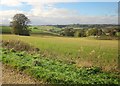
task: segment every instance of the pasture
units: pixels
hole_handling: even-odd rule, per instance
[[[103,70],[108,71],[115,71],[117,69],[118,61],[118,41],[116,40],[99,40],[84,38],[76,38],[64,37],[46,36],[29,36],[25,36],[7,35],[2,35],[3,40],[20,40],[24,42],[29,43],[29,44],[39,48],[41,52],[41,54],[45,57],[51,58],[52,59],[56,59],[67,63],[71,62],[76,64],[75,65],[78,67],[82,67],[84,66],[88,67],[93,66],[98,66],[102,68]]]
[[[6,34],[11,34],[11,28],[8,26],[0,26],[0,32]]]
[[[29,29],[31,34],[34,35],[42,35],[55,36],[59,36],[59,34],[57,32],[61,30],[61,28],[59,28],[52,26],[30,26]],[[9,26],[0,26],[0,29],[1,33],[6,34],[11,34],[11,27]]]
[[[108,4],[100,3],[79,3],[78,0],[74,3],[70,3],[75,0],[67,0],[65,1],[55,0],[39,3],[29,1],[25,0],[25,1],[16,0],[16,3],[13,2],[8,6],[9,1],[1,3],[5,9],[1,10],[3,16],[2,20],[0,24],[0,32],[1,30],[0,37],[1,38],[0,45],[1,43],[0,52],[1,50],[0,62],[4,66],[1,66],[2,73],[3,75],[1,76],[3,85],[16,84],[26,84],[30,83],[31,85],[35,84],[36,85],[45,85],[56,86],[60,85],[65,86],[77,86],[87,84],[98,86],[105,85],[118,86],[120,78],[120,67],[119,63],[120,57],[120,53],[119,55],[120,49],[119,42],[120,30],[116,20],[117,16],[113,10],[118,10],[118,3],[113,3]],[[7,12],[11,12],[10,14]]]
[[[2,58],[0,58],[1,61],[9,67],[11,67],[17,70],[17,71],[21,71],[26,74],[31,76],[31,77],[35,78],[41,82],[45,84],[45,83],[50,84],[64,84],[62,85],[69,84],[74,84],[72,85],[79,84],[118,84],[119,77],[118,64],[118,41],[116,40],[98,40],[90,38],[77,38],[65,37],[51,36],[39,35],[23,36],[7,34],[3,34],[2,37],[3,42],[4,46],[2,49]],[[39,51],[35,51],[33,50],[39,47]],[[15,50],[16,47],[19,50]],[[27,51],[30,50],[30,52]]]

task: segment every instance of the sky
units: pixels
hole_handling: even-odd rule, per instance
[[[106,0],[106,2],[101,0],[101,2],[97,0],[93,0],[95,1],[93,3],[92,0],[55,0],[35,0],[0,0],[0,24],[9,25],[10,21],[11,21],[13,16],[18,13],[22,13],[26,15],[31,21],[31,23],[29,24],[36,25],[47,25],[66,24],[117,24],[118,22],[118,4],[117,0]]]

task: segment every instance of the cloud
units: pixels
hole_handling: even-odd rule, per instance
[[[23,11],[15,10],[7,10],[3,11],[4,10],[0,11],[0,21],[1,19],[0,24],[5,24],[9,25],[10,21],[11,21],[13,16],[18,13],[28,14]]]
[[[22,11],[18,11],[18,13],[23,13],[29,18],[30,18],[32,24],[36,25],[40,25],[55,24],[78,24],[76,23],[83,24],[117,24],[118,19],[117,16],[93,16],[79,15],[76,11],[72,11],[74,12],[64,9],[54,9],[54,10],[42,12],[42,13],[38,15],[34,15],[33,13],[29,13]],[[9,24],[9,23],[11,19],[17,12],[16,10],[11,10],[7,11],[0,11],[0,17],[1,15],[3,16],[2,19],[3,24]]]
[[[54,14],[51,14],[51,15],[47,16],[43,17],[45,16],[41,16],[37,17],[36,16],[30,17],[33,23],[34,24],[41,25],[39,24],[43,25],[46,24],[44,25],[49,24],[64,24],[62,25],[67,24],[79,24],[77,23],[82,24],[117,24],[118,20],[117,16],[87,16],[83,15],[85,16],[81,15],[73,15],[72,17],[70,13],[70,15],[66,14],[67,15],[57,17],[56,15],[55,17]],[[60,14],[62,15],[64,13]],[[52,15],[53,15],[54,16],[50,16]]]
[[[32,6],[32,10],[31,8],[29,12],[26,12],[22,10],[13,9],[11,10],[0,10],[0,17],[1,15],[0,20],[2,20],[3,25],[4,24],[9,24],[10,21],[14,15],[18,13],[22,13],[29,17],[30,19],[32,24],[42,25],[45,24],[70,24],[74,23],[87,24],[116,24],[118,20],[117,16],[90,16],[82,15],[78,12],[74,10],[70,10],[63,8],[56,8],[55,5],[56,3],[65,2],[63,3],[72,2],[77,2],[81,0],[73,0],[75,1],[71,0],[42,0],[41,2],[38,0],[1,0],[1,5],[8,6],[12,6],[17,7],[15,8],[22,6],[20,5],[24,5],[23,1],[24,2],[27,4]]]
[[[21,5],[21,2],[18,0],[1,0],[1,1],[0,5],[11,6],[17,6]]]
[[[63,3],[68,2],[79,2],[79,0],[40,0],[42,1],[38,0],[1,0],[0,5],[13,6],[18,6],[22,4],[22,2],[25,2],[31,5],[36,6],[42,4],[54,3],[58,3],[65,2]]]
[[[119,0],[0,0],[0,5],[11,6],[9,7],[14,6],[18,6],[22,5],[22,2],[28,3],[29,5],[36,6],[46,4],[60,3],[74,2],[119,2]]]

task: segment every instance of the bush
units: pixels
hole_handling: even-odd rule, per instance
[[[74,29],[72,28],[65,28],[62,34],[62,35],[67,36],[74,36]]]
[[[36,27],[32,28],[35,29],[39,29]]]
[[[76,31],[74,34],[75,37],[80,37],[81,35],[80,31]]]
[[[6,40],[2,41],[2,47],[9,49],[13,52],[17,51],[21,51],[34,52],[39,52],[40,49],[38,48],[36,48],[32,46],[27,43],[23,42],[19,40]]]
[[[76,30],[74,34],[75,37],[86,37],[86,33],[85,29],[78,29],[80,30]]]

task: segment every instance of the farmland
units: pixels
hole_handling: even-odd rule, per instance
[[[119,47],[120,32],[118,20],[118,16],[116,12],[119,7],[117,2],[110,3],[98,2],[82,2],[78,0],[42,0],[44,1],[36,0],[23,0],[25,1],[16,0],[11,2],[10,0],[7,1],[3,0],[0,4],[3,9],[0,10],[1,15],[0,30],[0,39],[1,37],[0,44],[1,44],[0,48],[1,54],[0,58],[1,80],[1,84],[6,85],[28,85],[34,85],[67,86],[78,86],[89,85],[100,86],[104,85],[113,86],[119,86],[120,74],[120,63],[119,65],[120,57],[120,45]]]
[[[46,55],[52,58],[68,61],[74,61],[79,64],[81,62],[83,62],[83,66],[85,61],[89,63],[88,65],[92,65],[92,64],[101,66],[101,62],[104,66],[102,66],[107,68],[106,66],[113,68],[115,68],[117,65],[118,48],[118,44],[117,40],[112,41],[110,40],[98,40],[83,38],[69,38],[61,37],[43,36],[39,36],[35,37],[35,36],[28,37],[22,36],[8,35],[4,35],[2,36],[4,40],[12,40],[13,37],[15,41],[16,40],[20,40],[29,43],[34,46],[40,48],[41,52],[42,52]],[[82,63],[81,64],[82,66]]]
[[[56,32],[61,30],[61,28],[59,28],[52,26],[30,26],[29,29],[31,34],[36,35],[46,35],[53,36],[57,36],[60,35]],[[4,34],[11,34],[12,33],[11,28],[10,26],[0,26],[0,31]],[[52,29],[54,32],[51,32]]]
[[[78,83],[79,84],[117,84],[118,80],[117,75],[118,77],[119,73],[116,74],[118,63],[118,58],[117,60],[118,54],[118,41],[116,40],[98,40],[87,38],[74,38],[66,37],[46,36],[37,35],[29,36],[24,36],[8,35],[10,34],[4,35],[3,33],[2,38],[3,40],[8,42],[12,41],[13,42],[13,50],[9,49],[11,50],[2,49],[3,53],[3,63],[11,66],[16,69],[20,71],[24,71],[25,73],[30,75],[39,80],[43,80],[45,84],[46,83],[57,83],[70,84],[68,83],[74,84]],[[40,50],[38,53],[30,54],[24,51],[16,51],[16,49],[14,53],[14,48],[16,44],[14,44],[15,41],[19,41],[30,44],[32,46],[39,48]],[[34,64],[35,61],[39,62],[37,63],[39,64]],[[112,77],[109,80],[108,77]],[[114,72],[115,73],[110,73],[110,72]],[[19,43],[17,44],[20,46]],[[18,60],[15,59],[17,58]]]
[[[61,36],[57,33],[62,29],[51,26],[39,26],[35,28],[34,27],[30,27],[31,32],[31,36],[23,36],[10,34],[10,27],[3,26],[5,27],[1,28],[1,29],[4,34],[1,35],[3,42],[2,54],[2,58],[3,64],[7,65],[19,71],[21,71],[40,81],[42,80],[43,83],[56,84],[60,84],[58,83],[65,84],[114,84],[118,84],[119,71],[118,68],[118,40],[98,40],[94,38],[90,37],[67,37]],[[34,49],[38,49],[35,52]],[[53,30],[52,32],[50,31]]]
[[[4,49],[2,50],[3,52],[3,63],[8,63],[6,64],[10,65],[18,70],[23,71],[38,79],[38,80],[42,80],[41,79],[45,82],[53,84],[118,84],[118,77],[117,79],[116,74],[106,73],[102,72],[100,68],[96,67],[86,68],[77,68],[72,64],[68,64],[47,58],[39,57],[40,56],[29,55],[24,52],[20,52],[10,51]]]
[[[0,26],[0,32],[6,34],[10,34],[11,32],[11,28],[8,26]]]

